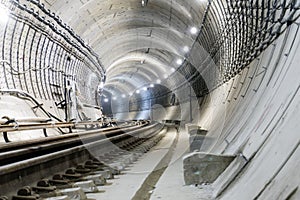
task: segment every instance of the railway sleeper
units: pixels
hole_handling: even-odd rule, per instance
[[[107,180],[112,179],[127,167],[138,160],[138,158],[148,151],[160,141],[164,135],[159,134],[149,139],[138,139],[136,143],[132,142],[120,144],[119,148],[114,149],[109,152],[90,159],[81,164],[79,164],[75,167],[66,169],[64,174],[56,174],[50,179],[44,179],[37,182],[36,186],[31,187],[27,186],[18,190],[17,195],[13,196],[11,200],[34,200],[38,199],[51,200],[87,200],[86,193],[100,192],[98,187],[107,184]],[[0,200],[8,200],[8,198],[3,196]]]

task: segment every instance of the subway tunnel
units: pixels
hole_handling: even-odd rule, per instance
[[[0,159],[0,199],[46,199],[50,196],[54,199],[260,199],[300,199],[300,147],[299,123],[300,111],[300,67],[299,0],[79,0],[1,0],[0,5]],[[122,156],[122,162],[139,154],[140,158],[124,168],[124,172],[116,173],[117,179],[93,192],[87,192],[79,186],[86,177],[80,175],[105,161],[110,164],[116,154]],[[49,177],[86,160],[83,168],[77,167],[72,175],[48,182]],[[54,184],[65,183],[79,189],[80,198],[65,194]],[[118,128],[132,142],[124,142],[121,136],[116,133]],[[137,151],[145,148],[151,147],[141,156]],[[115,163],[105,170],[116,170]],[[106,138],[97,138],[107,130]],[[95,134],[96,140],[83,134]],[[68,181],[78,175],[78,181]],[[104,141],[109,140],[110,145],[105,147]],[[97,157],[92,165],[86,164]]]

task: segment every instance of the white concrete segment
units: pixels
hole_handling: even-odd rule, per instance
[[[124,199],[131,199],[135,194],[149,174],[151,173],[156,166],[165,155],[168,151],[176,136],[175,129],[167,132],[165,137],[154,147],[148,152],[141,157],[134,163],[130,166],[125,169],[125,171],[122,171],[122,175],[115,176],[115,179],[110,180],[106,181],[111,184],[103,186],[98,187],[99,190],[105,190],[105,192],[98,193],[92,194],[87,194],[88,198],[112,200]]]
[[[185,129],[181,129],[179,135],[178,145],[177,145],[173,155],[172,160],[165,172],[161,177],[156,185],[156,187],[151,197],[151,200],[176,200],[174,199],[183,200],[195,200],[197,199],[202,200],[206,200],[210,199],[211,195],[211,188],[208,186],[199,186],[199,188],[192,186],[186,186],[184,182],[183,173],[183,166],[182,157],[186,154],[189,149],[189,135]]]
[[[24,0],[14,1],[2,0],[0,4],[0,122],[3,126],[7,118],[23,119],[46,118],[40,106],[62,121],[97,120],[103,116],[100,107],[111,109],[110,115],[121,120],[143,119],[161,122],[165,120],[180,120],[182,124],[190,123],[200,126],[207,131],[207,144],[198,150],[218,154],[238,155],[241,160],[234,161],[238,166],[231,165],[211,186],[184,186],[182,171],[182,157],[189,148],[189,137],[182,129],[171,163],[159,180],[150,199],[188,199],[209,199],[214,194],[219,199],[239,200],[258,199],[299,199],[300,193],[299,150],[300,130],[300,0],[234,0],[61,0]],[[131,199],[147,177],[167,152],[175,137],[174,131],[170,131],[159,145],[146,154],[114,180],[108,180],[112,184],[98,188],[107,192],[87,195],[95,199]],[[44,138],[43,130],[15,131],[8,134],[10,141],[15,142]],[[47,130],[50,137],[62,134],[59,130]],[[14,94],[16,89],[31,95],[32,99],[27,96]],[[0,145],[4,144],[6,132],[2,131],[0,135]],[[26,4],[22,9],[12,3]],[[106,76],[98,75],[103,68],[106,72]],[[89,46],[96,55],[90,55]],[[66,26],[59,25],[61,19]],[[114,163],[121,168],[121,163]],[[68,40],[76,42],[72,45]]]

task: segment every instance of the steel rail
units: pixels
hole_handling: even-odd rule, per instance
[[[40,123],[19,124],[16,127],[14,124],[0,125],[0,132],[12,132],[19,131],[32,130],[48,128],[75,128],[81,125],[100,125],[103,123],[99,121],[94,121],[96,122],[66,122]]]
[[[77,133],[71,133],[63,135],[53,136],[45,138],[34,139],[32,140],[20,141],[2,144],[0,147],[0,156],[1,158],[1,153],[20,149],[21,148],[33,148],[39,145],[43,145],[53,143],[61,142],[65,142],[68,140],[72,140],[80,138],[84,138],[92,136],[110,136],[117,133],[121,131],[125,132],[126,131],[131,131],[136,130],[143,127],[147,125],[147,123],[143,124],[134,126],[130,125],[124,125],[115,127],[103,128],[99,129],[99,128],[92,130],[76,132]]]
[[[56,173],[62,173],[67,169],[75,166],[88,160],[103,156],[107,153],[119,148],[130,149],[140,142],[138,141],[144,141],[155,136],[160,132],[162,125],[158,123],[148,124],[147,126],[139,125],[138,128],[130,131],[120,130],[109,131],[106,133],[90,134],[83,134],[79,135],[73,134],[75,138],[67,139],[58,141],[54,140],[48,142],[29,146],[5,153],[0,153],[0,164],[5,163],[8,159],[12,159],[1,167],[0,165],[0,194],[11,194],[19,187],[26,185],[30,185],[35,182]],[[67,135],[62,135],[61,137],[67,137]],[[6,146],[10,146],[8,143]]]
[[[49,154],[50,153],[61,151],[67,149],[86,144],[97,141],[104,140],[118,136],[121,136],[121,138],[124,138],[124,133],[125,135],[128,131],[133,133],[144,127],[139,125],[139,126],[130,127],[114,129],[102,130],[98,130],[88,131],[83,133],[75,134],[68,135],[68,137],[62,137],[60,136],[51,138],[50,140],[37,140],[31,143],[29,142],[24,146],[21,142],[21,145],[15,145],[13,148],[9,145],[5,146],[8,148],[0,148],[0,160],[1,166],[11,164],[22,161]],[[152,126],[146,127],[146,129],[153,127],[155,125],[150,125]],[[116,138],[113,139],[116,140]]]

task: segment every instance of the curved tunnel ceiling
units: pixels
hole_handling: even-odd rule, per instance
[[[299,153],[300,79],[299,57],[300,47],[300,0],[235,0],[129,0],[125,2],[118,0],[43,0],[55,14],[43,11],[44,6],[39,4],[36,12],[28,6],[22,6],[24,2],[37,4],[39,0],[6,1],[12,3],[21,2],[18,6],[8,6],[16,12],[10,13],[5,26],[0,27],[0,35],[3,39],[0,64],[2,65],[0,81],[2,116],[8,120],[2,125],[17,125],[15,116],[25,116],[26,127],[28,117],[33,117],[35,128],[42,115],[51,126],[58,122],[71,122],[75,125],[81,125],[77,121],[86,123],[90,121],[99,123],[99,119],[104,119],[98,106],[103,102],[103,111],[118,120],[149,119],[153,121],[178,120],[184,124],[197,125],[206,132],[207,142],[204,152],[225,155],[236,155],[238,169],[234,173],[222,174],[220,178],[229,184],[220,186],[225,190],[209,192],[221,193],[220,199],[296,199],[299,195],[299,173],[296,166],[299,162]],[[56,15],[62,16],[63,20],[69,24],[97,51],[97,55],[70,28],[61,25]],[[14,126],[9,137],[34,139],[28,134],[20,134]],[[44,128],[42,133],[33,133],[37,138],[48,137]],[[102,62],[106,70],[106,77],[102,73]],[[141,6],[141,1],[147,1],[149,5]],[[192,34],[191,29],[192,25],[198,28]],[[105,88],[101,88],[102,82],[106,78]],[[8,139],[3,132],[3,139],[8,143]],[[65,133],[60,131],[50,136]],[[255,187],[248,188],[252,181]],[[197,150],[203,152],[203,148],[199,146]],[[44,12],[40,17],[38,10]],[[33,103],[26,103],[30,98]]]
[[[129,93],[150,84],[161,83],[175,85],[180,85],[183,81],[188,83],[195,78],[195,74],[204,78],[208,88],[212,89],[221,84],[228,81],[238,74],[258,56],[298,18],[299,2],[291,1],[232,1],[196,0],[192,1],[184,0],[75,0],[71,1],[49,0],[43,0],[47,7],[53,10],[83,38],[97,53],[106,71],[106,82],[104,89],[112,93],[122,95]],[[181,68],[189,65],[194,67]]]
[[[189,1],[163,0],[148,0],[147,5],[142,6],[141,0],[131,0],[127,1],[115,0],[81,0],[65,1],[45,0],[44,3],[52,9],[57,11],[57,14],[73,28],[75,32],[82,36],[84,40],[88,42],[98,54],[107,72],[106,89],[111,88],[125,88],[123,92],[131,91],[167,77],[179,67],[175,60],[179,59],[184,60],[185,53],[190,49],[197,36],[190,33],[190,28],[195,26],[199,27],[206,7],[208,2],[205,0]],[[127,86],[122,86],[125,82]]]

